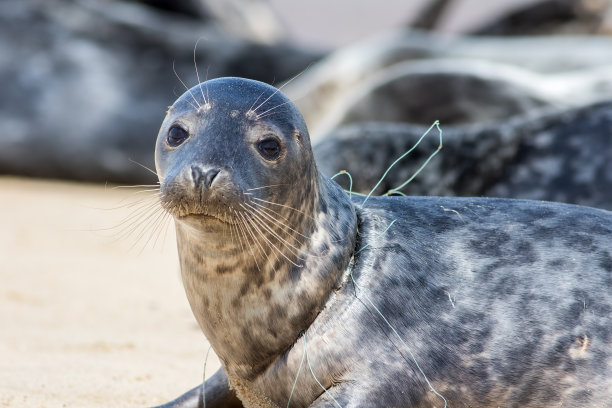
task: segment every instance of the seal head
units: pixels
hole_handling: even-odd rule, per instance
[[[311,181],[310,186],[301,186],[299,193],[304,197],[310,195],[317,186],[318,179],[305,123],[299,113],[288,99],[274,88],[259,82],[236,78],[223,78],[206,82],[189,90],[172,105],[160,130],[156,146],[156,166],[162,189],[162,203],[174,215],[185,217],[189,215],[204,215],[227,219],[223,212],[245,199],[242,194],[267,195],[271,198],[287,195],[296,190],[293,183],[286,183],[287,179],[297,180],[308,176]]]

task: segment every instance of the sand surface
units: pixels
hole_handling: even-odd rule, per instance
[[[113,189],[105,186],[0,177],[0,407],[145,407],[168,401],[201,382],[205,356],[208,346],[191,313],[181,284],[172,222],[166,218],[167,233],[146,232],[140,240],[132,236],[121,236],[122,229],[116,227],[134,210],[126,205],[148,196],[125,189]],[[220,365],[212,352],[207,367],[210,376]],[[134,226],[127,224],[128,230],[138,233],[137,225],[144,225],[133,216],[129,219],[138,221]],[[146,243],[149,236],[160,238]],[[150,217],[147,225],[155,225]]]

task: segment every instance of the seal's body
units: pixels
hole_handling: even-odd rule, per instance
[[[479,407],[605,406],[612,396],[612,213],[565,204],[478,198],[351,198],[316,170],[304,121],[293,104],[274,88],[249,80],[223,77],[192,88],[172,106],[161,128],[156,149],[156,165],[160,179],[162,204],[175,218],[182,275],[188,298],[197,320],[224,367],[207,385],[206,406],[286,407],[326,406]],[[202,399],[199,387],[165,407],[198,407]]]

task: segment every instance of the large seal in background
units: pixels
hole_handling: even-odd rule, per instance
[[[170,109],[158,135],[155,162],[161,185],[161,203],[175,218],[181,270],[186,292],[196,319],[222,362],[222,368],[207,385],[206,406],[284,407],[465,406],[482,407],[605,406],[612,396],[612,213],[591,208],[552,203],[485,198],[351,197],[317,171],[304,121],[292,102],[269,85],[238,78],[223,78],[202,83],[182,95]],[[201,388],[196,388],[165,407],[198,407],[202,402]]]
[[[610,130],[612,126],[612,100],[575,109],[553,109],[536,114],[516,117],[493,125],[443,126],[444,150],[413,180],[401,191],[407,195],[480,196],[531,199],[571,203],[612,210],[612,140]],[[351,172],[353,190],[367,194],[377,182],[390,164],[402,153],[417,145],[408,157],[396,164],[374,193],[382,194],[400,185],[411,177],[439,145],[438,133],[434,132],[417,144],[426,128],[403,123],[366,122],[347,125],[335,129],[313,148],[319,171],[330,176],[342,169]],[[334,179],[347,190],[350,184],[347,177]]]

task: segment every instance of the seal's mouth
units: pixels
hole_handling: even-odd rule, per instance
[[[160,201],[163,208],[177,220],[189,220],[210,221],[229,222],[218,209],[219,205],[202,205],[201,199],[196,199],[179,191],[170,193],[162,191]]]
[[[227,224],[233,224],[230,220],[225,218],[221,216],[204,213],[198,213],[192,212],[194,213],[190,213],[175,215],[175,218],[182,221],[196,221],[208,223],[211,222],[217,222]]]
[[[194,186],[186,182],[180,180],[176,181],[168,183],[169,182],[162,183],[160,190],[160,201],[163,208],[177,220],[184,221],[196,221],[201,224],[204,223],[222,223],[230,225],[236,224],[237,221],[233,215],[235,213],[234,208],[240,205],[242,196],[227,188],[225,184],[216,186],[215,188],[205,189],[198,184]]]

